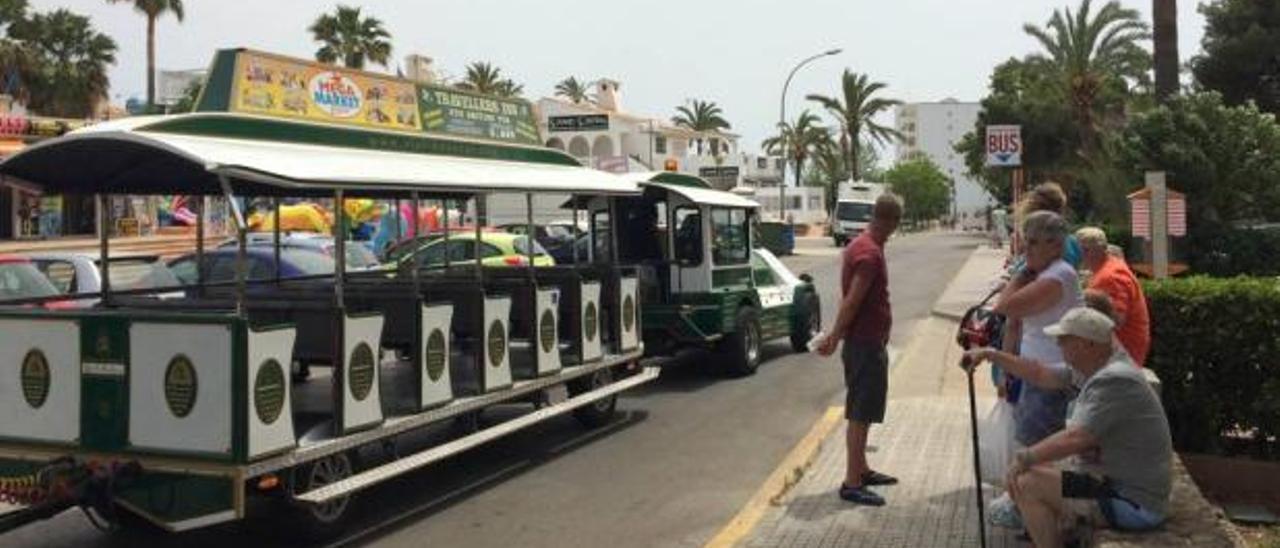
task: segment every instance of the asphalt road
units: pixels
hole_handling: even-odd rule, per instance
[[[837,360],[792,353],[784,340],[768,344],[760,371],[748,379],[727,379],[708,371],[714,356],[693,354],[667,367],[657,381],[626,394],[620,402],[621,417],[606,428],[586,432],[571,418],[552,420],[363,493],[347,534],[333,545],[395,547],[443,546],[508,547],[606,546],[613,548],[648,546],[700,546],[733,516],[827,407],[842,398],[842,380]],[[901,348],[980,239],[959,234],[937,233],[896,237],[888,247],[891,297],[896,320],[891,345]],[[202,547],[291,545],[278,523],[266,518],[174,536],[101,535],[76,511],[0,537],[0,546],[44,547],[151,546]],[[795,271],[811,273],[820,289],[825,322],[831,324],[838,292],[838,252],[828,240],[802,240],[800,254],[784,259]]]

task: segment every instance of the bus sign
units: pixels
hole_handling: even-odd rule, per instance
[[[986,127],[986,133],[985,146],[987,167],[1021,167],[1022,142],[1019,125],[992,125]]]

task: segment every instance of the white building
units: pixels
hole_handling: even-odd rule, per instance
[[[560,97],[542,98],[537,104],[546,146],[566,151],[591,167],[616,172],[666,170],[701,176],[717,188],[728,190],[737,187],[776,184],[779,174],[776,163],[769,158],[739,151],[739,135],[722,131],[699,132],[676,126],[667,117],[636,114],[623,110],[619,81],[600,79],[594,83],[594,99],[576,103]]]
[[[898,142],[896,157],[898,161],[902,161],[918,153],[922,153],[941,168],[954,182],[953,193],[955,212],[959,214],[966,213],[970,216],[984,211],[993,201],[979,183],[968,176],[963,156],[954,150],[955,145],[969,132],[974,129],[981,106],[975,102],[961,102],[955,99],[948,98],[938,102],[908,103],[896,108],[896,129],[903,134],[903,139]]]

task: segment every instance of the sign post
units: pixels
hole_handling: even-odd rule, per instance
[[[1151,190],[1151,221],[1153,264],[1153,276],[1157,279],[1162,279],[1168,277],[1168,251],[1167,186],[1164,172],[1148,172],[1145,177],[1146,186]]]
[[[1011,239],[1011,252],[1016,255],[1021,252],[1020,228],[1022,220],[1017,204],[1021,201],[1025,182],[1021,159],[1023,148],[1020,125],[988,125],[986,129],[986,137],[984,146],[986,154],[986,166],[998,168],[1005,167],[1013,168],[1011,172],[1012,199],[1011,210],[1015,224]]]

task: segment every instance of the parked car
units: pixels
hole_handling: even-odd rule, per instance
[[[300,248],[319,252],[332,257],[336,249],[334,237],[324,234],[309,232],[290,232],[281,234],[281,248]],[[363,241],[348,240],[345,249],[347,271],[366,270],[377,267],[380,263],[379,259]],[[263,246],[272,247],[274,243],[274,234],[269,232],[255,232],[247,234],[246,243],[250,246]],[[239,244],[233,239],[221,243],[218,247],[229,247],[233,248]]]
[[[91,253],[49,252],[26,255],[32,264],[50,281],[59,292],[67,294],[98,293],[101,289],[102,279],[100,265],[100,257]],[[130,255],[110,258],[110,275],[112,288],[116,290],[153,289],[180,286],[180,282],[157,255]],[[95,298],[73,300],[78,307],[92,306],[99,301]],[[181,292],[161,294],[162,298],[180,296]]]
[[[547,224],[535,224],[533,227],[535,240],[546,249],[553,252],[561,247],[571,245],[574,240],[574,235],[572,225]],[[529,224],[513,223],[498,226],[498,228],[510,234],[525,235],[529,230]]]
[[[553,249],[549,249],[548,252],[556,263],[570,265],[574,263],[574,256],[576,253],[578,263],[587,263],[590,259],[591,234],[583,234],[577,238],[573,245],[566,245]]]
[[[434,230],[428,231],[424,230],[416,238],[406,238],[392,243],[384,250],[378,254],[383,263],[397,263],[406,255],[413,252],[428,243],[439,239],[445,236],[445,232],[441,230]],[[449,228],[448,234],[452,235],[463,234],[474,234],[475,226],[454,226]],[[482,233],[488,233],[499,232],[495,227],[481,227]]]
[[[335,270],[335,262],[332,257],[316,251],[293,247],[280,249],[280,277],[295,277],[315,275],[332,274]],[[227,247],[219,247],[205,253],[204,260],[201,266],[206,283],[230,282],[236,279],[235,265],[238,253],[238,249]],[[276,273],[276,263],[273,249],[261,246],[251,246],[246,249],[247,269],[247,280],[263,280],[275,278]],[[197,272],[196,255],[192,253],[173,260],[167,265],[173,274],[184,284],[190,285],[197,283],[198,276]]]
[[[21,256],[0,254],[0,300],[10,300],[27,299],[56,296],[62,293],[26,258]],[[50,309],[69,308],[69,303],[55,301],[43,303],[42,307]]]
[[[474,233],[464,233],[452,234],[447,238],[438,238],[428,242],[420,247],[412,254],[400,258],[396,263],[403,267],[410,261],[415,261],[419,267],[444,266],[447,256],[449,261],[454,264],[474,262],[477,255],[477,246],[482,264],[486,266],[527,266],[530,239],[526,236],[499,232],[483,232],[478,246]],[[533,262],[534,266],[553,266],[557,263],[543,247],[534,240],[533,245],[534,258]]]

